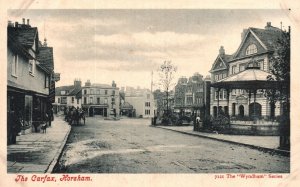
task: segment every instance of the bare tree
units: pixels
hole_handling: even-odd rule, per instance
[[[176,66],[172,64],[172,61],[164,61],[164,62],[159,68],[159,85],[162,86],[163,89],[166,94],[166,99],[167,111],[169,114],[169,91],[171,87],[175,85],[175,83],[173,83],[174,77],[175,72],[176,74],[177,68]]]

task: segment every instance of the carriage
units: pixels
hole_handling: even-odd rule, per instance
[[[65,120],[71,125],[78,125],[82,124],[85,125],[85,121],[86,117],[85,116],[85,112],[83,111],[81,111],[77,109],[75,111],[74,109],[69,111],[68,111],[65,117]],[[83,122],[83,123],[81,122],[82,120]]]

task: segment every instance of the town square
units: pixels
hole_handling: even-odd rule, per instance
[[[7,32],[7,174],[42,173],[65,174],[65,180],[74,180],[65,173],[80,174],[119,173],[123,174],[176,173],[219,174],[226,173],[247,174],[244,178],[259,177],[250,174],[260,173],[261,177],[278,178],[282,177],[276,173],[289,174],[291,169],[290,70],[290,33],[294,32],[289,21],[282,10],[238,10],[222,9],[218,10],[200,9],[183,10],[161,9],[124,9],[120,10],[106,9],[70,9],[28,10],[20,14],[19,9],[8,10]],[[37,180],[59,180],[48,176]],[[81,175],[84,180],[92,180],[87,176]]]

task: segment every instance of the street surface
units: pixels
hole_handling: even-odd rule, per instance
[[[102,118],[91,118],[87,118],[86,126],[73,126],[70,135],[56,171],[56,173],[289,173],[290,167],[290,158],[285,156],[273,155],[245,147],[203,138],[197,137],[154,127],[150,127],[150,120],[142,119],[123,119],[116,121],[103,120]]]

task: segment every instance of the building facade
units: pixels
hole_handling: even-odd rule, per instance
[[[57,87],[55,91],[55,102],[53,103],[54,113],[63,112],[68,108],[73,107],[77,108],[77,107],[81,108],[82,102],[82,93],[81,80],[74,80],[74,85]]]
[[[127,90],[127,88],[126,87],[125,96],[125,102],[126,102],[134,107],[133,108],[136,117],[151,118],[152,116],[153,118],[156,113],[156,109],[154,101],[154,97],[150,90],[146,89],[136,89],[129,87],[131,88]]]
[[[208,80],[204,80],[202,75],[198,74],[200,73],[195,73],[194,75],[188,78],[184,77],[179,78],[177,83],[175,87],[175,93],[174,97],[175,101],[174,112],[179,113],[182,115],[192,116],[190,115],[194,114],[198,116],[204,117],[205,111],[205,107],[204,107],[207,101],[206,94],[207,91],[209,91],[207,88],[207,82],[209,82],[209,78]]]
[[[82,108],[87,112],[89,116],[115,117],[119,117],[120,109],[120,98],[119,89],[114,81],[113,80],[112,85],[102,84],[93,84],[88,80],[82,88],[81,95],[82,93]]]
[[[54,68],[53,57],[53,52],[42,53],[44,47],[39,40],[38,29],[37,27],[32,27],[29,23],[29,18],[26,25],[25,20],[24,18],[22,25],[17,22],[13,23],[9,21],[7,29],[7,133],[7,144],[15,143],[12,137],[14,133],[12,127],[13,126],[12,119],[18,117],[22,123],[21,129],[26,133],[35,132],[37,125],[46,120],[45,115],[51,108],[52,101],[49,97],[49,91]],[[53,60],[45,60],[45,58],[51,59]]]
[[[219,54],[214,62],[210,71],[212,79],[212,83],[243,71],[248,67],[259,66],[260,69],[267,72],[271,72],[272,65],[269,59],[274,55],[275,49],[274,45],[279,39],[283,31],[280,29],[272,26],[270,22],[268,22],[264,29],[255,28],[251,27],[247,29],[244,29],[241,35],[241,41],[240,45],[235,53],[230,55],[226,54],[223,46],[219,49]],[[216,88],[211,88],[211,102],[210,111],[213,116],[216,116],[218,111],[217,106],[217,100],[219,100],[219,111],[231,116],[248,117],[253,117],[254,113],[260,117],[276,116],[280,114],[280,107],[279,103],[272,107],[269,100],[264,95],[264,90],[258,90],[256,94],[256,102],[255,102],[249,98],[249,91],[238,89],[231,90],[228,94],[225,89],[220,90],[218,95]],[[227,93],[229,97],[229,107],[227,107]]]

